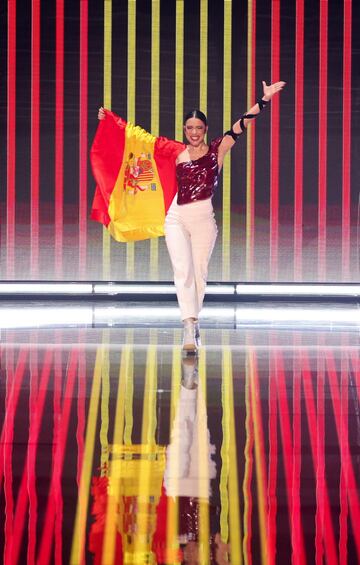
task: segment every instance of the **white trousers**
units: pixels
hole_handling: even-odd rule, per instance
[[[197,318],[202,307],[205,292],[208,270],[208,264],[216,241],[217,229],[211,199],[186,204],[179,206],[176,201],[177,194],[168,211],[165,222],[165,238],[173,269],[175,286],[182,320],[192,317]]]

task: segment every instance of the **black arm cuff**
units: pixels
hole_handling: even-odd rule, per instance
[[[269,101],[265,100],[264,100],[261,98],[259,98],[256,102],[259,106],[260,111],[264,108]]]
[[[252,119],[256,118],[259,114],[243,114],[240,118],[240,127],[243,133],[246,129],[246,127],[244,121],[246,119]],[[264,100],[260,98],[255,102],[259,105],[259,110],[261,111],[266,105],[269,101]]]
[[[240,127],[243,132],[247,129],[246,128],[244,121],[246,119],[252,119],[256,118],[258,114],[243,114],[240,119]]]
[[[230,135],[235,142],[236,142],[240,134],[241,133],[235,133],[232,127],[231,130],[226,131],[224,134],[225,135]]]

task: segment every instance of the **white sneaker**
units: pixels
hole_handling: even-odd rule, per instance
[[[193,320],[185,320],[183,326],[183,345],[182,349],[188,352],[192,352],[196,353],[197,349],[195,338],[195,325]]]

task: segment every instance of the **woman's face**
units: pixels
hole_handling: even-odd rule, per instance
[[[186,138],[191,146],[196,147],[201,146],[204,141],[204,138],[207,131],[207,127],[201,119],[195,118],[189,118],[186,122],[184,126],[184,131]]]

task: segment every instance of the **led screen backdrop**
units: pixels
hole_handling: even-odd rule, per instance
[[[219,235],[210,270],[211,280],[302,281],[357,281],[359,175],[356,156],[359,152],[359,46],[360,4],[349,0],[317,1],[214,0],[80,1],[61,0],[22,2],[10,0],[1,3],[0,56],[1,137],[0,154],[1,234],[1,279],[169,280],[172,274],[163,239],[125,245],[111,241],[100,225],[88,220],[94,185],[89,165],[89,150],[97,125],[97,109],[101,104],[151,132],[182,140],[182,117],[189,109],[200,107],[209,117],[209,139],[221,134],[261,95],[261,81],[285,80],[288,84],[280,97],[272,102],[237,144],[224,166],[221,185],[214,199]]]

